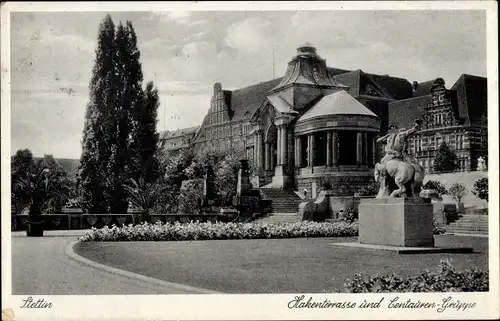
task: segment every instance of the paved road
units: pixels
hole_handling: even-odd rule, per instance
[[[12,295],[83,295],[88,294],[95,295],[128,294],[181,294],[194,293],[163,285],[154,284],[114,274],[77,262],[66,255],[65,250],[66,246],[77,239],[78,232],[67,231],[66,233],[50,233],[42,238],[26,237],[24,232],[12,234]]]

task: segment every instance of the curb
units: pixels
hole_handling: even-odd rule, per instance
[[[223,294],[223,292],[216,291],[202,288],[194,287],[177,283],[169,282],[120,269],[101,264],[85,258],[77,254],[73,249],[74,245],[79,241],[73,241],[68,243],[65,249],[65,253],[69,258],[73,260],[91,267],[128,278],[148,283],[171,288],[183,291],[190,292],[193,294]]]
[[[490,235],[479,234],[461,233],[454,233],[452,232],[448,233],[448,232],[442,235],[455,236],[460,236],[471,237],[475,237],[488,238],[489,236]]]

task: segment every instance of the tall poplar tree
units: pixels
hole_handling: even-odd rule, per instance
[[[103,21],[100,26],[94,69],[90,85],[90,100],[87,107],[82,148],[83,146],[79,175],[79,185],[83,193],[84,211],[95,213],[125,213],[128,208],[128,196],[125,186],[129,178],[140,179],[150,182],[154,181],[158,175],[157,170],[159,165],[155,158],[158,135],[156,128],[156,121],[159,102],[158,92],[152,83],[148,84],[145,93],[142,87],[143,76],[136,34],[131,22],[127,21],[125,25],[120,22],[116,29],[109,15]]]
[[[157,131],[157,123],[158,109],[160,104],[158,91],[152,82],[148,82],[145,90],[144,99],[144,105],[136,112],[137,122],[137,130],[134,137],[134,145],[138,147],[138,150],[137,154],[138,158],[136,162],[138,170],[136,174],[138,178],[143,178],[145,182],[152,183],[159,177],[159,161],[156,153],[159,139],[159,135]]]
[[[88,213],[108,213],[110,208],[106,196],[109,191],[108,166],[111,154],[112,136],[115,127],[112,110],[114,102],[116,78],[114,65],[115,47],[115,27],[110,15],[107,15],[100,25],[93,70],[89,88],[90,95],[85,117],[82,146],[82,152],[78,176],[82,192],[83,210]]]

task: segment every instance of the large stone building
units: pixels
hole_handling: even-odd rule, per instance
[[[423,119],[423,127],[410,141],[408,153],[413,154],[423,166],[432,172],[432,161],[437,146],[444,141],[457,151],[463,170],[473,168],[476,157],[485,151],[480,149],[486,138],[486,78],[463,75],[450,90],[446,89],[440,77],[434,81],[412,84],[406,79],[366,73],[360,70],[351,71],[327,67],[325,60],[320,57],[313,46],[306,44],[297,49],[297,53],[288,64],[288,68],[284,77],[232,91],[224,90],[220,83],[215,83],[209,110],[200,127],[189,131],[194,133],[190,142],[181,147],[193,146],[198,153],[209,150],[225,151],[232,149],[245,150],[247,156],[258,169],[260,186],[296,189],[316,189],[321,182],[329,181],[339,195],[350,195],[372,179],[373,166],[379,160],[381,147],[376,144],[377,137],[387,132],[390,124],[400,127],[410,126],[415,119]],[[164,135],[161,143],[168,149],[175,149],[172,145],[174,138]]]

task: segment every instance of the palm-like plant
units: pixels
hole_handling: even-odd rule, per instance
[[[21,213],[24,209],[29,208],[29,214],[32,221],[40,221],[42,212],[53,209],[63,204],[67,201],[71,188],[71,183],[66,174],[59,166],[53,166],[42,160],[36,164],[30,156],[21,162],[14,161],[13,168],[11,175],[12,201],[17,213]]]
[[[153,208],[156,204],[168,186],[159,182],[147,182],[142,178],[137,180],[130,178],[128,183],[123,185],[129,197],[129,202],[135,207],[141,210],[143,215],[143,218],[148,221],[150,220],[150,213]]]
[[[69,198],[71,188],[71,184],[64,171],[58,167],[54,168],[49,168],[43,164],[39,164],[36,168],[35,172],[31,174],[30,185],[31,197],[31,201],[29,214],[32,219],[38,219],[43,211],[50,211],[64,204]]]

